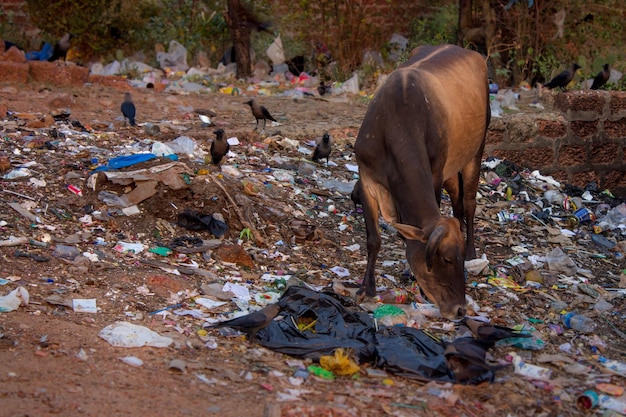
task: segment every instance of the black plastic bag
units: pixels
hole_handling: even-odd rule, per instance
[[[216,219],[211,214],[203,214],[190,210],[185,210],[184,212],[179,214],[177,224],[182,227],[195,231],[206,230],[210,231],[215,237],[220,237],[227,233],[228,227],[226,223]]]
[[[462,378],[456,378],[454,373],[448,366],[448,360],[465,359],[462,353],[468,353],[467,348],[446,353],[446,348],[449,344],[435,340],[422,331],[414,328],[399,326],[388,327],[382,325],[378,330],[373,318],[364,312],[353,311],[345,306],[342,297],[331,292],[319,292],[302,287],[293,286],[288,288],[278,302],[281,307],[280,315],[283,319],[276,319],[257,333],[257,341],[269,349],[296,357],[318,360],[321,356],[332,355],[337,348],[347,348],[352,350],[359,363],[368,362],[393,374],[409,378],[426,381],[473,383],[492,381],[494,377],[493,368],[486,364],[476,367],[477,361],[470,362],[471,379],[465,373]],[[477,346],[470,345],[475,339],[463,343],[472,348],[482,347],[480,341],[476,340]],[[457,373],[460,369],[458,360],[455,362]],[[299,323],[308,329],[302,330],[297,327]]]

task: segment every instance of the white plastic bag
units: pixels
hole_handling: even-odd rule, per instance
[[[4,296],[0,297],[0,312],[8,312],[16,310],[21,304],[27,305],[29,302],[29,293],[24,287],[20,286],[8,294]]]
[[[349,93],[358,94],[359,92],[359,85],[358,74],[354,73],[352,77],[343,83],[342,90]]]
[[[285,57],[282,42],[279,34],[275,39],[273,43],[269,46],[266,52],[267,56],[272,60],[273,66],[282,65],[285,61]]]
[[[173,339],[159,335],[159,334],[145,327],[126,322],[117,322],[103,328],[99,333],[98,336],[105,340],[113,346],[118,347],[141,347],[145,346],[158,347],[167,347],[173,343]]]
[[[183,45],[173,39],[170,43],[168,53],[162,52],[157,53],[157,59],[162,69],[168,69],[175,72],[180,71],[187,71],[189,67],[187,63],[187,50]]]

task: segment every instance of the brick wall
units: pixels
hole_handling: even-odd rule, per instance
[[[0,0],[0,8],[3,12],[4,15],[11,15],[14,23],[21,25],[28,24],[28,17],[25,11],[26,7],[26,0]]]
[[[493,119],[488,132],[484,156],[494,156],[507,159],[522,166],[538,170],[544,175],[551,175],[558,181],[583,187],[593,180],[603,189],[607,188],[621,195],[626,195],[626,92],[585,90],[561,93],[555,99],[554,112],[538,114],[519,114]]]
[[[14,39],[6,39],[15,42],[24,40],[24,38],[31,41],[31,38],[36,37],[39,32],[39,30],[31,24],[29,15],[27,13],[27,6],[25,0],[0,0],[0,10],[2,10],[2,14],[0,16],[0,23],[9,26],[9,29],[5,35],[12,35],[18,37]]]

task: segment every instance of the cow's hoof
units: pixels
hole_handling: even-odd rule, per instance
[[[364,302],[369,299],[376,297],[376,290],[371,290],[371,291],[365,288],[360,288],[356,293],[355,300],[357,304],[363,303]]]

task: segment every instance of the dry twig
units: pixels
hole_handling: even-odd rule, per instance
[[[219,188],[223,191],[231,205],[235,211],[242,225],[250,230],[257,246],[265,246],[265,242],[251,222],[247,220],[243,214],[240,210],[236,203],[226,189],[217,178],[207,176],[207,181],[212,179]]]

